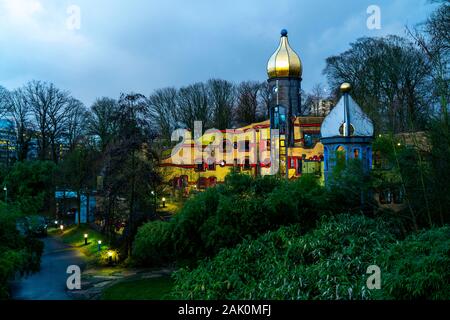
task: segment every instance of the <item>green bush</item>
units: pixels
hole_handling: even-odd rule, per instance
[[[276,231],[267,233],[255,240],[247,240],[232,249],[223,249],[214,259],[201,261],[198,267],[191,271],[187,268],[182,269],[175,274],[175,285],[172,297],[179,299],[369,299],[371,294],[366,287],[367,267],[377,262],[376,258],[389,244],[395,242],[395,237],[390,231],[390,226],[384,221],[371,219],[361,216],[342,215],[335,218],[325,219],[318,228],[305,234],[299,225],[283,227]]]
[[[382,289],[379,293],[380,298],[395,299],[431,299],[450,300],[450,227],[446,226],[441,228],[432,229],[411,235],[404,240],[389,247],[389,250],[381,254],[379,259],[382,266]]]
[[[314,227],[321,213],[324,194],[324,190],[314,177],[306,176],[294,181],[288,181],[270,176],[256,178],[246,175],[233,173],[226,177],[225,183],[214,188],[210,188],[188,200],[180,211],[170,223],[170,242],[167,246],[169,252],[173,253],[171,257],[175,260],[195,264],[200,259],[216,255],[222,248],[232,247],[248,238],[255,238],[259,235],[270,230],[275,230],[281,226],[299,222],[304,230]],[[153,263],[168,260],[164,252],[152,250],[156,242],[163,242],[169,237],[167,233],[161,234],[153,230],[149,240],[140,239],[135,242],[135,253],[140,257],[135,261],[142,264]],[[165,238],[158,240],[158,235]]]
[[[40,266],[40,260],[43,250],[43,243],[35,238],[21,236],[16,228],[16,218],[19,217],[12,206],[6,207],[2,202],[0,205],[0,299],[9,298],[8,281],[18,274],[23,275],[32,272],[38,271]]]
[[[172,252],[171,241],[171,230],[172,226],[169,222],[156,221],[154,222],[148,223],[139,228],[133,244],[133,259],[139,264],[144,264],[150,266],[159,265],[170,260]]]
[[[8,187],[9,202],[14,202],[21,213],[28,215],[40,213],[46,210],[50,207],[50,203],[54,196],[53,175],[55,168],[55,163],[48,161],[27,161],[23,162],[16,162],[6,177],[4,182]]]

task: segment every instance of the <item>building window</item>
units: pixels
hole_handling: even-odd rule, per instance
[[[336,148],[336,163],[342,164],[343,162],[341,161],[345,161],[347,157],[346,152],[346,150],[344,146],[341,145]]]
[[[316,143],[320,141],[320,133],[314,133],[308,132],[310,133],[304,133],[303,137],[304,141],[304,147],[306,148],[310,148],[314,147]]]
[[[294,169],[295,167],[295,158],[289,158],[289,169]]]
[[[355,148],[353,151],[354,160],[355,159],[359,159],[360,157],[360,150],[359,148]]]
[[[213,161],[212,163],[208,164],[208,170],[211,170],[212,171],[216,169],[216,165]]]
[[[297,175],[301,175],[302,173],[302,161],[303,160],[299,159],[297,161],[297,166],[296,170],[297,169],[296,171]]]
[[[250,160],[249,158],[245,158],[244,166],[244,170],[250,170],[251,168],[250,164]]]
[[[204,171],[204,162],[200,163],[199,162],[196,166],[195,171],[200,172]]]
[[[250,151],[250,142],[249,140],[245,140],[245,142],[244,147],[246,152]]]

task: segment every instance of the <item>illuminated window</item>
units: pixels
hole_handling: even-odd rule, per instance
[[[245,158],[244,166],[244,170],[250,170],[251,168],[250,164],[250,160],[249,158]]]
[[[353,151],[353,154],[355,159],[359,159],[360,157],[360,152],[359,148],[355,148]]]

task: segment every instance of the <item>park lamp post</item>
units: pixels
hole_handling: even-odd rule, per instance
[[[166,199],[164,196],[162,199],[162,205],[164,209],[166,206]]]
[[[5,193],[5,204],[7,204],[8,192],[7,186],[5,185],[3,189]]]
[[[87,245],[88,243],[88,234],[86,234],[88,233],[84,234],[84,244]]]
[[[62,224],[61,223],[60,228],[61,232],[65,231],[64,230],[64,225]]]
[[[101,247],[102,241],[100,240],[98,240],[98,251],[100,252],[101,251]]]

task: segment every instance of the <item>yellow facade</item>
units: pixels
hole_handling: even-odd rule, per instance
[[[232,169],[255,176],[262,175],[279,174],[285,177],[286,152],[283,134],[277,139],[271,140],[270,121],[266,121],[231,130],[211,130],[204,133],[195,143],[189,131],[185,132],[183,141],[169,151],[170,155],[161,161],[160,167],[162,176],[166,184],[178,189],[186,189],[187,194],[191,188],[202,189],[223,182]],[[304,174],[314,174],[323,180],[323,146],[319,141],[322,117],[297,117],[294,122],[294,147],[288,148],[289,178],[294,179]],[[277,165],[279,169],[275,171]]]

